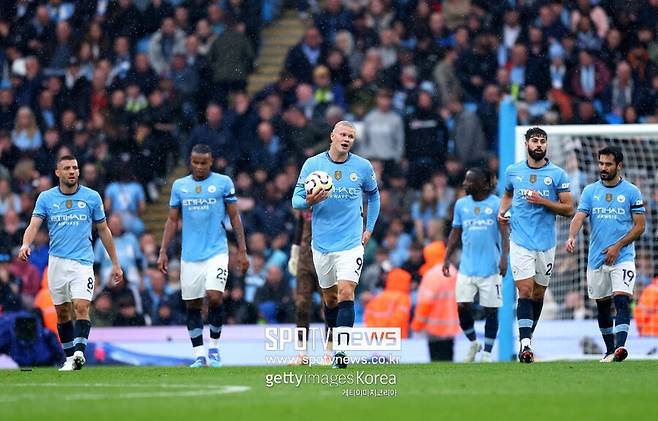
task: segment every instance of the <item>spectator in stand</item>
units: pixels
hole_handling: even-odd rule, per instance
[[[265,284],[256,291],[254,302],[258,307],[259,311],[264,317],[267,323],[291,323],[294,319],[294,312],[292,292],[290,287],[287,282],[283,279],[283,272],[280,266],[268,266]]]
[[[401,117],[392,110],[392,94],[390,90],[384,89],[380,89],[376,98],[376,108],[369,112],[364,119],[364,135],[359,144],[359,153],[364,157],[368,159],[373,159],[382,160],[387,168],[391,167],[401,160],[404,155],[405,143],[404,123]]]
[[[291,73],[299,82],[312,83],[312,71],[317,65],[325,63],[326,55],[327,51],[320,30],[316,27],[310,27],[305,30],[302,41],[289,51],[285,61],[285,69]]]
[[[118,172],[118,180],[110,183],[105,191],[104,206],[108,213],[116,213],[121,219],[126,230],[136,235],[140,235],[144,230],[144,224],[139,217],[144,213],[146,206],[146,199],[143,187],[134,180],[131,166],[124,165]]]
[[[17,113],[13,132],[12,133],[12,141],[22,152],[32,152],[38,149],[42,143],[42,138],[41,133],[37,125],[35,115],[29,107],[25,106],[19,109]]]
[[[588,50],[581,50],[578,55],[578,64],[571,77],[571,88],[575,96],[580,99],[584,99],[593,100],[599,98],[606,88],[610,81],[610,73],[602,62],[594,57]]]

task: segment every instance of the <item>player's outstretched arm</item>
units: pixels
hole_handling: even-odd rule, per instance
[[[111,232],[105,220],[96,224],[99,236],[105,248],[109,255],[112,262],[112,268],[111,275],[115,285],[120,285],[123,280],[123,274],[119,260],[117,256],[115,246]]]
[[[604,252],[606,254],[604,262],[606,265],[610,265],[614,264],[622,248],[638,239],[641,236],[645,229],[646,222],[644,213],[633,213],[633,225],[631,229],[624,237],[614,244],[607,248]]]
[[[43,220],[42,218],[36,216],[32,216],[31,220],[29,225],[25,231],[21,248],[19,254],[19,259],[26,262],[28,258],[31,253],[30,247],[38,231],[42,224]]]
[[[587,212],[577,211],[570,224],[569,230],[569,234],[568,239],[566,243],[566,251],[569,253],[574,253],[576,244],[576,239],[585,219],[587,216]]]
[[[573,197],[569,191],[562,192],[558,193],[558,201],[553,201],[544,197],[535,191],[529,191],[527,197],[527,201],[532,204],[544,206],[552,212],[560,216],[569,217],[573,216],[574,212],[574,208]]]
[[[164,226],[163,235],[158,258],[157,263],[159,270],[166,274],[167,272],[168,261],[167,250],[169,245],[178,227],[178,221],[180,217],[180,209],[176,207],[171,207],[169,214]]]
[[[450,276],[450,259],[455,250],[459,245],[461,241],[462,227],[453,227],[450,232],[446,248],[444,261],[442,270],[445,277]]]
[[[238,260],[238,264],[243,274],[246,272],[249,266],[244,230],[236,202],[226,203],[227,211],[230,219],[231,225],[235,234],[238,247],[238,252],[237,256]]]

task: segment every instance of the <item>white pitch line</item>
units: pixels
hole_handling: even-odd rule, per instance
[[[133,384],[135,383],[127,384],[105,383],[67,383],[0,383],[0,385],[23,387],[84,387],[105,387],[128,388],[143,388],[147,387],[170,388],[188,388],[193,385],[196,388],[203,388],[214,389],[217,387],[223,385],[206,385],[184,384],[149,383],[147,384]]]
[[[98,393],[74,394],[69,394],[57,397],[60,399],[69,401],[90,400],[127,399],[139,399],[152,398],[185,397],[208,396],[235,393],[241,393],[250,390],[250,386],[234,385],[227,385],[225,386],[217,386],[212,389],[201,390],[175,391],[166,391],[160,392],[154,391],[136,392],[114,393]],[[43,395],[37,396],[32,393],[28,394],[23,394],[7,396],[0,396],[0,402],[12,402],[25,399],[29,400],[42,399]],[[149,387],[158,385],[133,385],[137,387]],[[49,383],[40,385],[48,385],[47,387],[62,385],[48,384]],[[167,385],[170,386],[182,386],[184,385]],[[188,384],[183,387],[189,387]]]

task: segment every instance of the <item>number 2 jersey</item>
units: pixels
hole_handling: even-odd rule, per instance
[[[223,223],[226,216],[226,203],[237,202],[233,181],[227,176],[212,172],[206,179],[198,181],[190,175],[176,180],[171,188],[170,207],[181,209],[182,219],[182,259],[189,262],[202,261],[222,253],[228,253],[226,233]]]
[[[590,217],[591,231],[589,242],[588,267],[595,269],[600,268],[604,263],[605,256],[604,251],[611,245],[623,238],[631,229],[633,225],[633,214],[645,214],[644,202],[640,191],[635,185],[623,179],[616,186],[606,187],[600,180],[585,187],[577,210],[586,214]],[[634,243],[630,243],[621,249],[615,264],[635,260],[635,248]]]
[[[567,173],[561,168],[553,164],[547,159],[545,165],[540,168],[531,168],[526,161],[519,162],[508,167],[505,176],[505,187],[506,191],[513,194],[511,213],[511,228],[510,240],[516,244],[532,251],[546,251],[556,246],[556,232],[555,228],[556,214],[551,211],[544,206],[528,203],[527,195],[530,190],[535,191],[551,201],[558,201],[560,193],[571,191]]]

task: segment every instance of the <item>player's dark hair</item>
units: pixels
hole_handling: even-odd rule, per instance
[[[192,153],[203,154],[209,154],[212,158],[212,151],[210,147],[206,144],[198,144],[194,145],[191,151]]]
[[[57,161],[57,163],[58,163],[65,160],[77,160],[77,158],[75,156],[66,154],[60,157]]]
[[[546,131],[538,127],[534,127],[529,129],[528,129],[525,134],[525,139],[526,141],[533,137],[542,137],[547,139],[548,137]]]
[[[495,184],[495,176],[494,172],[490,169],[485,167],[473,167],[467,170],[476,174],[476,176],[483,180],[483,185],[486,189],[486,193],[490,193],[494,191],[496,187]]]
[[[617,165],[624,162],[623,161],[624,157],[621,148],[614,146],[607,146],[599,151],[598,155],[599,157],[603,155],[612,155],[614,158],[616,166]]]

